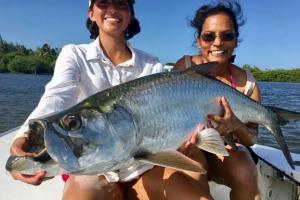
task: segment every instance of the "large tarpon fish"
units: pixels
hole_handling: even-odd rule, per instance
[[[281,109],[269,109],[223,83],[210,77],[208,71],[217,63],[209,63],[193,67],[183,71],[162,73],[146,76],[111,88],[93,95],[76,105],[64,111],[39,119],[31,120],[30,125],[32,132],[41,137],[49,159],[55,161],[58,173],[67,172],[73,174],[104,174],[110,171],[118,170],[129,166],[136,162],[145,162],[157,165],[171,167],[178,169],[202,172],[195,163],[190,162],[187,157],[175,151],[189,136],[189,135],[198,124],[207,124],[207,114],[223,114],[223,108],[217,103],[220,96],[225,96],[236,116],[244,123],[256,123],[265,126],[275,138],[282,150],[290,166],[294,169],[294,163],[279,127],[289,120],[300,120],[300,113],[292,112]],[[205,137],[206,133],[199,134],[199,148],[221,155],[226,155],[223,144],[220,145],[219,134],[213,129],[209,129],[208,134],[213,137]],[[41,162],[37,160],[12,156],[7,163],[7,169],[25,172],[24,166],[32,165]]]

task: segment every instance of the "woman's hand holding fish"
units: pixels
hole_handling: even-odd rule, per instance
[[[230,133],[234,133],[239,142],[240,143],[246,146],[251,146],[255,144],[257,136],[257,129],[258,129],[256,124],[245,124],[238,119],[232,111],[228,102],[224,96],[220,100],[220,104],[223,106],[224,110],[224,114],[223,116],[213,115],[208,115],[208,123],[212,126],[211,120],[212,121],[218,124],[215,128],[219,133],[223,136],[229,135]]]
[[[29,142],[27,138],[25,137],[20,137],[22,138],[17,138],[13,143],[10,150],[11,155],[18,156],[20,156],[33,157],[37,155],[35,153],[27,152],[27,150],[29,146]],[[17,180],[33,185],[40,185],[44,179],[46,172],[40,172],[34,175],[27,175],[21,174],[17,172],[11,172],[11,176],[16,180]]]
[[[224,114],[223,116],[215,115],[208,115],[208,120],[209,124],[211,124],[211,120],[212,121],[218,124],[217,125],[215,128],[222,136],[225,136],[233,132],[243,125],[243,124],[235,115],[232,111],[228,102],[225,97],[221,97],[220,102],[221,106],[223,106],[224,110]]]
[[[191,135],[178,149],[178,151],[190,157],[192,157],[193,154],[194,156],[194,152],[198,152],[199,150],[199,148],[195,146],[198,140],[198,135],[201,131],[205,129],[205,126],[201,124],[196,127],[196,128],[191,134]]]

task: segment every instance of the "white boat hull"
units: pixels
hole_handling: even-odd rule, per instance
[[[5,165],[7,160],[9,156],[9,148],[15,133],[10,133],[0,138],[0,196],[0,200],[20,200],[18,199],[27,200],[61,200],[64,184],[62,180],[59,176],[47,181],[46,181],[39,186],[35,186],[29,185],[19,181],[13,180],[9,173],[5,169]]]
[[[300,167],[297,165],[295,170],[291,169],[285,159],[284,155],[280,150],[262,145],[254,145],[251,149],[255,152],[259,158],[257,165],[259,182],[259,186],[261,194],[263,200],[300,200]],[[230,188],[226,187],[227,186],[217,184],[213,182],[209,182],[211,193],[215,200],[229,200]],[[294,160],[300,160],[300,154],[291,153]]]
[[[281,151],[274,148],[261,145],[254,145],[252,149],[261,158],[257,164],[259,175],[259,183],[262,196],[264,200],[300,200],[299,196],[300,170],[299,166],[294,170],[289,167]],[[22,182],[13,180],[10,176],[10,174],[5,171],[5,164],[9,154],[9,148],[15,133],[11,133],[3,136],[0,140],[0,183],[0,199],[11,200],[16,200],[21,198],[24,200],[52,200],[61,199],[64,185],[64,183],[59,176],[45,182],[41,185],[37,187],[22,183]],[[230,189],[225,186],[210,182],[211,193],[215,200],[229,200]],[[300,160],[300,154],[292,154],[293,160]]]

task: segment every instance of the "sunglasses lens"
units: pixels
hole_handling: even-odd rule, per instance
[[[206,42],[213,42],[216,38],[217,37],[216,33],[212,32],[208,33],[205,33],[201,35],[201,39]],[[220,34],[220,39],[223,41],[233,41],[235,38],[235,34],[231,32],[224,32]]]
[[[205,33],[201,35],[201,39],[206,42],[210,42],[214,41],[216,37],[215,33]]]
[[[233,41],[235,38],[235,34],[231,32],[227,32],[229,33],[222,33],[220,36],[222,41]]]

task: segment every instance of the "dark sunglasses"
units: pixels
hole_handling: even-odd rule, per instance
[[[200,36],[203,41],[207,42],[211,42],[215,41],[215,39],[219,36],[222,42],[223,41],[231,41],[235,40],[236,36],[235,33],[231,32],[222,32],[218,35],[214,32],[209,32],[201,34],[201,36]]]

